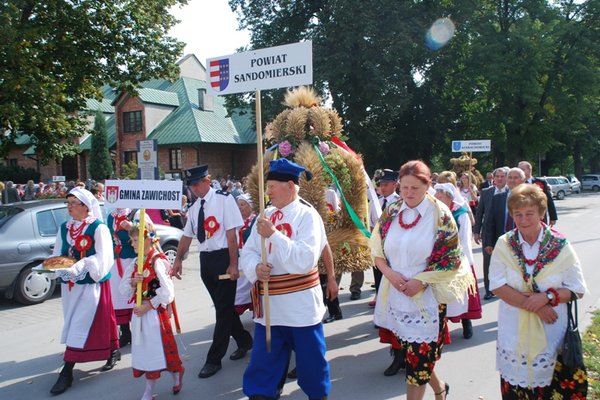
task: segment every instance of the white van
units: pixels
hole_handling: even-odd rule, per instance
[[[596,192],[600,191],[600,175],[596,174],[585,174],[587,175],[583,175],[581,180],[582,184],[582,188],[585,190],[591,190],[595,192]]]

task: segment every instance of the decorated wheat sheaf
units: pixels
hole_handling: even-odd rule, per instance
[[[313,178],[309,181],[302,175],[300,181],[300,196],[311,204],[319,213],[325,223],[328,240],[333,252],[336,273],[359,271],[369,268],[372,263],[367,238],[356,225],[343,201],[341,205],[341,211],[335,214],[331,212],[327,206],[325,196],[326,190],[332,179],[323,164],[317,152],[322,152],[324,158],[329,153],[330,168],[343,186],[342,194],[363,224],[367,219],[367,188],[361,162],[353,155],[333,144],[331,140],[334,136],[339,138],[342,133],[342,121],[336,111],[320,106],[321,100],[311,88],[301,87],[286,93],[284,103],[288,108],[280,113],[270,124],[270,134],[277,143],[292,147],[291,152],[284,154],[281,150],[267,151],[264,157],[264,164],[260,173],[267,174],[269,161],[283,156],[303,166],[313,174]],[[255,164],[248,177],[248,191],[254,200],[258,199],[258,179],[259,167]],[[319,265],[321,273],[326,273],[320,260]],[[258,201],[254,201],[255,208],[258,208]]]

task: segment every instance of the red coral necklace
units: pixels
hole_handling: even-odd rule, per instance
[[[87,224],[85,220],[83,220],[81,225],[77,228],[74,228],[75,224],[74,222],[69,228],[70,237],[74,240],[81,235]]]
[[[420,220],[421,218],[421,214],[419,213],[413,222],[409,224],[404,223],[403,220],[403,212],[406,210],[402,210],[399,214],[399,218],[398,219],[400,226],[404,229],[410,229],[416,226]]]

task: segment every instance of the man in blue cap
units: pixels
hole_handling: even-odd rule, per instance
[[[176,258],[173,265],[174,276],[181,280],[182,268],[182,258],[188,251],[193,237],[197,238],[199,242],[201,277],[214,303],[216,318],[212,344],[208,352],[205,364],[198,375],[201,378],[208,378],[221,370],[221,361],[227,350],[231,335],[239,348],[230,355],[231,360],[243,359],[252,346],[252,337],[244,328],[235,309],[236,280],[239,276],[238,265],[238,248],[236,230],[244,224],[235,199],[227,193],[212,188],[207,165],[201,165],[185,171],[186,184],[198,198],[188,211],[188,220],[184,228],[184,232],[179,244]],[[229,274],[231,279],[220,280],[218,275]]]
[[[241,267],[249,281],[255,283],[253,295],[255,318],[255,340],[251,359],[243,377],[243,391],[252,400],[267,400],[279,398],[280,392],[280,382],[287,372],[291,351],[295,351],[298,384],[310,399],[326,399],[331,387],[328,364],[325,355],[326,349],[322,321],[325,311],[322,292],[320,286],[317,262],[327,243],[325,229],[321,217],[313,207],[298,196],[300,176],[306,169],[285,159],[271,161],[267,179],[267,193],[270,198],[272,206],[266,209],[264,218],[259,217],[241,253]],[[265,321],[262,311],[263,282],[268,282],[270,291],[271,352],[267,351]],[[267,263],[263,265],[261,257],[261,237],[265,238]]]

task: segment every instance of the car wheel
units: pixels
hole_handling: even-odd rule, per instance
[[[177,255],[177,246],[173,244],[169,243],[163,247],[163,251],[164,253],[167,257],[172,266],[174,262]]]
[[[16,280],[14,292],[14,299],[21,304],[29,305],[41,303],[51,297],[55,290],[56,282],[54,279],[50,279],[47,274],[40,274],[32,271],[32,268],[36,265],[29,265],[22,270]]]
[[[559,200],[563,200],[565,197],[565,192],[561,190],[557,192],[557,199]]]
[[[600,191],[600,186],[595,185],[595,186],[592,187],[592,191],[595,192],[596,192]]]

